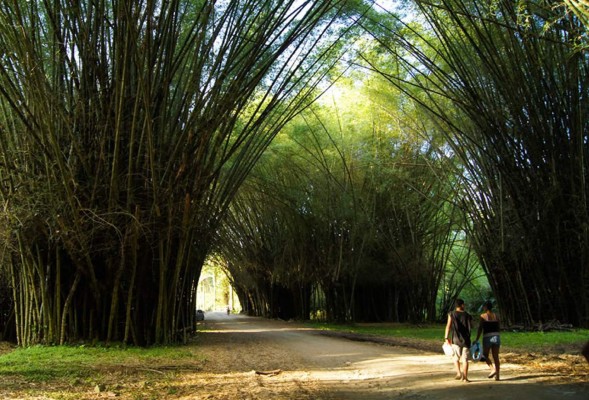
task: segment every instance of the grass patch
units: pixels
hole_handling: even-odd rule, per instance
[[[578,353],[589,337],[589,329],[576,329],[571,331],[533,332],[517,332],[505,331],[501,332],[502,347],[506,350],[520,352],[553,352],[560,353],[565,352]],[[310,325],[317,329],[346,332],[366,335],[418,339],[439,343],[443,342],[445,324],[421,325],[394,323],[366,324],[339,324],[314,323]],[[476,326],[473,332],[472,339],[476,339]]]
[[[579,353],[582,347],[589,337],[589,329],[575,329],[577,330],[559,332],[555,331],[547,332],[502,332],[501,340],[502,344],[523,352],[543,351],[544,350],[559,352],[561,349],[565,351],[569,349],[578,349]]]
[[[8,394],[10,398],[47,398],[63,400],[77,400],[81,398],[103,398],[118,397],[128,399],[146,400],[166,398],[178,390],[174,382],[183,374],[201,371],[206,360],[195,346],[168,346],[145,348],[118,346],[83,346],[34,346],[27,348],[17,348],[0,356],[0,398]]]
[[[154,369],[162,366],[177,365],[202,361],[201,357],[184,347],[122,348],[115,347],[61,346],[35,346],[27,348],[18,348],[11,352],[0,356],[0,376],[19,376],[29,381],[48,381],[56,379],[85,379],[99,376],[107,370],[126,368],[131,370],[143,367]]]
[[[337,331],[347,332],[368,335],[373,335],[391,337],[402,337],[429,340],[436,340],[440,341],[440,338],[444,336],[444,326],[434,325],[418,325],[395,323],[365,324],[338,324],[316,323],[310,324],[317,329]]]

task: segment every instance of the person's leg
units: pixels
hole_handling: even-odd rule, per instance
[[[459,360],[455,360],[454,362],[456,373],[455,379],[458,380],[462,379],[461,367],[460,362]]]
[[[488,378],[492,378],[497,375],[496,374],[496,366],[494,366],[490,359],[489,354],[492,350],[491,350],[493,346],[492,345],[489,337],[485,337],[484,339],[483,337],[483,350],[485,358],[485,360],[490,369],[491,370],[489,376],[488,374]]]
[[[463,367],[463,373],[462,380],[466,382],[470,382],[470,380],[468,378],[468,369],[469,365],[468,361],[465,361]]]
[[[461,357],[460,347],[456,345],[452,344],[452,349],[453,353],[452,358],[455,368],[456,372],[455,380],[460,380],[462,377],[460,361]]]
[[[462,366],[462,381],[466,382],[470,382],[468,378],[468,370],[469,364],[468,360],[469,350],[468,348],[462,348],[461,360]]]
[[[493,345],[491,349],[495,366],[495,380],[500,380],[500,369],[499,352],[499,348],[501,348],[497,345]]]
[[[488,346],[483,346],[483,356],[484,360],[491,370],[493,371],[493,365],[489,357],[490,349],[490,347]]]

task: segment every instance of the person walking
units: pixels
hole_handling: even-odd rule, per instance
[[[455,303],[456,309],[449,313],[445,330],[445,341],[452,345],[453,354],[452,358],[457,374],[455,379],[465,382],[470,382],[468,378],[468,365],[471,342],[471,335],[472,317],[469,313],[465,311],[465,302],[461,299],[457,299]]]
[[[500,341],[500,324],[499,317],[492,310],[492,301],[488,301],[483,304],[483,313],[480,317],[476,340],[477,342],[482,334],[483,336],[483,355],[485,360],[491,371],[487,378],[495,378],[495,380],[500,380],[500,363],[499,359]],[[489,353],[492,353],[493,361],[492,363],[489,357]]]

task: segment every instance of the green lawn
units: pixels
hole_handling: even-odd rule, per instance
[[[174,347],[137,348],[82,346],[34,346],[27,348],[18,348],[0,357],[0,376],[17,375],[33,381],[45,381],[57,378],[90,379],[112,368],[116,369],[122,366],[129,369],[147,366],[160,366],[167,363],[181,364],[184,359],[187,363],[201,358],[188,349],[180,346]]]
[[[576,348],[580,349],[585,342],[589,340],[589,329],[576,329],[571,331],[554,332],[515,332],[505,331],[501,332],[502,347],[513,351],[524,352],[539,352],[544,351],[553,352],[575,352]],[[320,329],[390,337],[402,337],[426,340],[440,343],[443,341],[445,324],[429,325],[395,324],[391,323],[342,325],[334,324],[312,323],[313,328]],[[476,327],[473,331],[472,339],[476,339]]]

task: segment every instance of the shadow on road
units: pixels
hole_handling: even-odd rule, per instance
[[[209,344],[230,353],[230,361],[220,373],[224,373],[228,383],[234,376],[238,387],[243,375],[259,369],[280,370],[282,374],[275,376],[257,376],[257,383],[271,392],[279,393],[291,384],[292,397],[278,396],[274,398],[373,399],[481,399],[536,399],[540,400],[555,399],[589,400],[589,383],[585,382],[566,382],[567,375],[542,373],[522,366],[505,364],[502,373],[502,380],[498,382],[487,379],[488,369],[483,363],[472,363],[469,375],[471,383],[455,382],[451,361],[442,354],[403,347],[354,341],[345,338],[320,335],[317,331],[302,324],[220,313],[207,313],[205,320],[200,326],[199,334],[205,346]],[[309,393],[307,398],[300,393]]]

